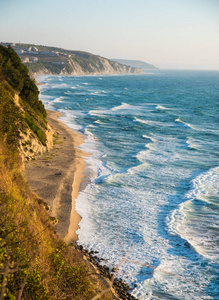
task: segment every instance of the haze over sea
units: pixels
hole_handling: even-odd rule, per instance
[[[80,193],[76,203],[76,209],[82,217],[80,224],[78,243],[91,250],[97,251],[107,265],[112,267],[118,264],[126,252],[128,260],[122,264],[119,275],[134,288],[133,295],[140,299],[219,299],[219,154],[219,71],[164,71],[158,70],[142,75],[116,76],[39,76],[37,80],[45,85],[40,85],[40,97],[48,109],[58,110],[63,113],[62,120],[71,128],[85,134],[85,142],[80,148],[92,154],[87,159],[86,175],[92,180]]]

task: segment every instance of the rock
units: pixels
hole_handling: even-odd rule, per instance
[[[54,174],[57,176],[60,176],[64,174],[62,172],[58,172]]]
[[[101,265],[100,262],[105,260],[101,258],[100,259],[97,255],[93,255],[99,253],[95,251],[90,251],[86,249],[81,245],[76,245],[75,247],[84,255],[85,255],[90,262],[97,267],[101,275],[106,278],[112,281],[113,275],[112,273],[116,272],[116,270],[114,267],[112,270],[106,265]],[[136,298],[130,294],[131,288],[128,284],[127,284],[121,279],[115,278],[113,282],[113,287],[117,293],[120,298],[120,299],[129,300],[137,300],[137,298]]]

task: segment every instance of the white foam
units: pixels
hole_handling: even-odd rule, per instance
[[[64,98],[65,97],[61,96],[57,98],[50,102],[50,104],[55,103],[61,103]]]
[[[126,103],[122,103],[121,105],[113,107],[111,110],[114,111],[125,109],[131,109],[132,107],[133,106]]]
[[[137,285],[136,289],[131,293],[140,300],[159,299],[165,300],[168,299],[187,299],[185,300],[194,299],[213,299],[205,293],[206,287],[213,278],[212,274],[208,276],[200,276],[199,274],[195,277],[191,271],[194,267],[190,261],[187,261],[185,257],[178,256],[177,259],[173,255],[169,254],[169,259],[161,259],[159,266],[153,269],[153,278],[150,278]]]
[[[197,146],[197,141],[196,140],[191,138],[187,138],[186,143],[187,147],[192,150],[196,150],[200,147]]]
[[[44,83],[47,78],[48,80],[48,75],[39,75],[36,77],[37,81],[37,82],[42,83]]]
[[[97,124],[105,124],[99,120],[98,120],[93,123]]]
[[[150,136],[146,135],[142,135],[142,138],[147,139],[153,142],[157,142],[158,141],[154,138]]]
[[[165,164],[166,162],[170,163],[171,162],[177,162],[180,158],[180,154],[178,153],[178,149],[180,141],[174,137],[169,136],[168,138],[165,136],[160,135],[156,134],[156,140],[155,138],[148,135],[144,135],[144,138],[150,142],[146,144],[145,145],[146,150],[143,150],[139,151],[135,157],[142,163],[146,162],[152,164]]]
[[[91,124],[86,128],[76,123],[77,118],[79,118],[83,117],[84,113],[80,111],[73,111],[69,110],[67,111],[63,109],[59,111],[63,113],[63,115],[60,119],[70,128],[77,131],[81,131],[83,133],[84,139],[84,143],[80,145],[79,149],[83,150],[91,154],[87,157],[85,157],[86,164],[86,168],[85,173],[89,174],[87,176],[91,182],[91,183],[99,177],[105,176],[110,173],[109,169],[108,167],[103,165],[100,159],[102,155],[102,154],[98,149],[97,151],[98,145],[98,139],[90,132],[88,128],[91,127],[95,127]]]
[[[103,153],[100,151],[98,149],[99,142],[96,136],[90,132],[88,128],[85,128],[83,132],[85,136],[85,138],[84,142],[79,148],[89,153],[90,154],[89,156],[85,158],[86,164],[87,164],[86,169],[89,169],[89,176],[91,180],[91,182],[100,183],[105,181],[107,177],[111,175],[113,171],[107,164],[101,161],[101,157],[103,157]]]
[[[110,114],[110,112],[106,110],[92,110],[88,112],[88,115],[101,117],[102,116]]]
[[[215,167],[197,176],[191,183],[191,189],[185,195],[185,202],[181,203],[178,208],[173,211],[167,221],[169,231],[173,234],[179,234],[184,239],[188,241],[190,245],[192,245],[197,252],[209,259],[215,261],[219,260],[219,256],[217,242],[215,238],[217,229],[219,231],[218,212],[214,209],[212,210],[210,206],[206,206],[200,202],[199,204],[195,201],[201,201],[213,204],[214,205],[219,206],[219,167]]]
[[[44,104],[46,109],[53,109],[53,106],[50,104],[51,102],[54,98],[55,97],[51,96],[40,94],[39,98],[43,103]]]
[[[50,88],[53,89],[67,89],[69,87],[67,83],[63,83],[59,84],[61,83],[58,83],[54,84],[50,84]]]
[[[63,109],[58,110],[64,115],[60,117],[60,121],[61,120],[70,128],[77,131],[82,131],[84,127],[83,126],[76,123],[76,119],[82,115],[84,114],[79,111],[75,111]]]
[[[195,129],[194,126],[188,123],[182,121],[180,117],[176,119],[175,118],[175,123],[177,123],[179,125],[190,128]]]
[[[139,152],[136,156],[136,157],[140,162],[144,163],[146,162],[152,164],[163,164],[167,162],[173,161],[176,159],[174,155],[172,156],[165,153],[160,153],[159,151],[155,151],[155,149],[156,149],[154,144],[150,143],[151,144],[147,144],[147,146],[148,150],[144,150]]]
[[[192,181],[192,187],[190,191],[185,195],[186,198],[190,198],[194,199],[196,198],[206,202],[212,203],[216,205],[219,205],[219,166],[214,168],[213,168],[206,172],[199,175],[194,179]]]
[[[140,171],[144,171],[151,166],[149,163],[143,163],[141,164],[140,164],[136,166],[129,169],[128,170],[127,172],[130,174],[135,174],[139,172]]]
[[[140,119],[136,117],[135,117],[133,121],[134,122],[138,122],[142,124],[145,124],[151,126],[160,126],[169,127],[171,126],[172,128],[172,125],[166,122],[165,123],[157,121],[145,120]]]
[[[95,92],[90,93],[93,95],[99,95],[101,93],[99,91],[95,91]]]
[[[156,110],[162,110],[160,111],[165,110],[165,111],[168,110],[170,109],[166,107],[161,105],[157,105],[156,108]]]

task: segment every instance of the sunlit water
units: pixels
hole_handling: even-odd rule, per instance
[[[113,267],[123,259],[124,253],[128,253],[127,261],[123,262],[118,275],[134,287],[133,295],[140,299],[219,299],[219,153],[218,149],[219,135],[219,71],[154,71],[149,74],[134,76],[89,76],[85,77],[47,76],[38,76],[38,81],[42,82],[40,98],[49,109],[57,110],[63,113],[62,120],[70,127],[85,134],[85,143],[80,147],[91,154],[86,160],[87,164],[86,173],[91,177],[91,183],[81,191],[76,204],[76,209],[82,217],[79,231],[79,243],[91,250],[98,251],[100,257],[107,260],[103,263]]]

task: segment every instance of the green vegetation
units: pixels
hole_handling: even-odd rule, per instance
[[[65,66],[68,67],[70,66],[67,63],[66,65],[62,64],[56,64],[53,62],[37,62],[35,63],[26,63],[26,65],[29,70],[32,74],[40,72],[45,69],[48,70],[49,73],[55,74],[59,74]]]
[[[4,139],[9,144],[13,147],[16,147],[18,140],[19,133],[18,130],[17,123],[19,122],[19,118],[15,104],[13,100],[14,92],[11,88],[7,83],[5,85],[1,83],[0,84],[0,136],[1,140]]]
[[[33,79],[30,78],[27,67],[22,64],[20,58],[10,46],[7,48],[0,46],[0,99],[1,103],[0,110],[0,116],[1,134],[3,134],[9,144],[16,148],[18,144],[20,132],[24,132],[29,127],[43,145],[45,145],[46,141],[45,131],[46,125],[46,111],[42,102],[38,98],[39,91]],[[15,102],[15,98],[16,96],[22,108],[21,110]]]
[[[22,174],[23,165],[19,150],[20,132],[24,132],[29,128],[41,142],[45,144],[46,112],[42,103],[38,99],[38,91],[33,80],[28,76],[27,68],[23,66],[19,58],[11,47],[7,48],[0,46],[0,299],[12,300],[19,299],[29,300],[50,299],[92,299],[99,291],[97,284],[78,252],[72,247],[67,245],[56,236],[53,223],[54,219],[49,216],[44,201],[31,192]],[[100,299],[113,299],[108,294]]]
[[[42,103],[38,98],[39,92],[37,87],[35,84],[34,80],[30,78],[28,70],[26,66],[22,64],[21,60],[14,50],[10,46],[6,47],[0,46],[0,62],[1,60],[0,68],[2,75],[13,89],[18,93],[22,100],[30,104],[33,109],[41,114],[45,119],[46,115],[46,111]]]

